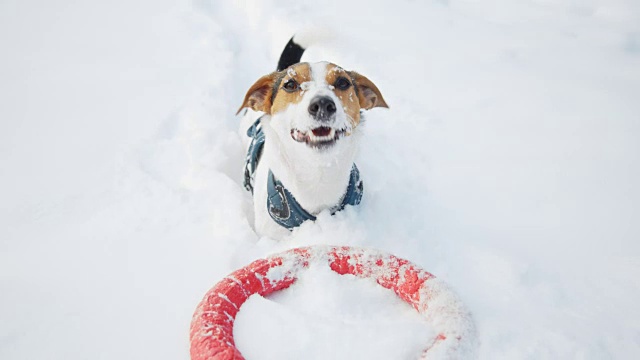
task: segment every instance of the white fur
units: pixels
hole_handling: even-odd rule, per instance
[[[302,47],[306,49],[312,46],[315,46],[325,44],[339,37],[337,33],[329,28],[325,26],[311,27],[297,33],[294,37],[294,42],[298,44]]]
[[[254,190],[255,229],[258,234],[280,239],[290,232],[273,221],[267,210],[267,179],[269,168],[307,212],[315,215],[334,206],[340,202],[348,186],[351,168],[357,152],[360,134],[347,117],[339,98],[335,95],[325,80],[328,62],[311,63],[311,81],[301,84],[302,99],[299,103],[288,106],[284,111],[271,115],[266,115],[261,119],[266,138],[264,149],[255,175]],[[309,131],[320,126],[328,126],[338,129],[347,129],[350,136],[341,137],[331,148],[315,149],[292,139],[291,130]],[[310,102],[316,95],[325,95],[333,99],[337,107],[335,121],[328,123],[321,123],[310,116],[308,110]],[[248,112],[246,116],[256,119],[255,112]],[[249,124],[253,122],[243,120],[242,124]]]

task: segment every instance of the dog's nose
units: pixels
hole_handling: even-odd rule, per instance
[[[330,97],[326,96],[320,96],[313,98],[308,108],[309,113],[315,118],[319,120],[328,120],[336,111],[336,107],[334,101]]]

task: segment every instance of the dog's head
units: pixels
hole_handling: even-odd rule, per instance
[[[356,130],[361,120],[360,111],[378,107],[388,107],[376,85],[364,76],[352,71],[347,71],[334,64],[326,62],[312,63],[298,63],[282,71],[269,74],[259,79],[249,90],[240,109],[247,107],[271,115],[270,125],[283,143],[289,143],[293,146],[305,146],[318,152],[333,148],[345,138],[349,138]]]

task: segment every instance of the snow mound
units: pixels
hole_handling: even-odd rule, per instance
[[[247,360],[276,359],[417,359],[427,344],[434,341],[436,334],[429,324],[410,306],[399,299],[393,292],[383,288],[372,279],[357,278],[353,275],[340,275],[330,270],[327,266],[311,265],[307,271],[302,272],[295,284],[266,298],[254,294],[241,308],[237,316],[234,329],[234,337],[238,348]]]

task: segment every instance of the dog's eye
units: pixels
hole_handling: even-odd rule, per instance
[[[348,89],[351,85],[351,82],[347,79],[343,77],[339,77],[335,82],[335,87],[340,90],[344,90]]]
[[[299,89],[299,85],[295,80],[291,79],[284,83],[283,88],[285,91],[289,92],[293,92]]]

